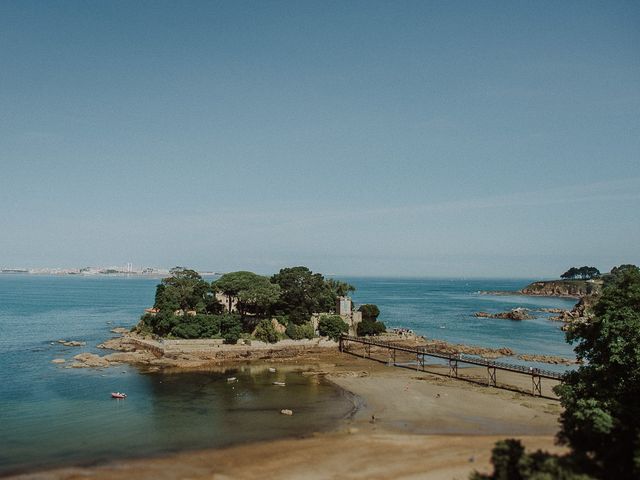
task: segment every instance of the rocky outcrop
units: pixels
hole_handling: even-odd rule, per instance
[[[527,313],[527,309],[521,308],[515,308],[510,311],[497,313],[494,314],[486,312],[478,312],[474,313],[474,316],[480,318],[489,318],[506,319],[520,321],[535,318]]]
[[[478,355],[488,359],[492,359],[514,355],[514,351],[508,348],[504,347],[496,349],[471,345],[457,344],[453,344],[445,341],[433,339],[425,339],[421,343],[429,350],[437,353],[452,354],[454,355],[459,354]]]
[[[518,358],[525,361],[534,362],[538,362],[552,364],[570,365],[578,363],[574,360],[562,357],[549,355],[526,354],[518,355]]]
[[[57,342],[65,346],[74,347],[85,346],[87,342],[79,341],[69,341],[61,339]]]
[[[556,316],[550,317],[550,320],[560,321],[564,323],[562,330],[566,331],[574,324],[586,322],[590,320],[592,315],[591,308],[598,298],[597,294],[583,296],[574,307],[572,310],[563,310]]]
[[[85,352],[77,355],[73,357],[75,361],[71,366],[74,368],[104,368],[109,366],[110,364],[109,360],[92,353]]]
[[[589,295],[598,293],[602,286],[602,280],[555,280],[551,281],[544,281],[534,282],[519,291],[519,294],[537,296],[554,296],[580,298]]]

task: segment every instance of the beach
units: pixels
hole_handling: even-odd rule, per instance
[[[296,368],[308,376],[322,376],[352,394],[355,407],[354,413],[336,424],[334,429],[324,433],[310,432],[302,438],[287,438],[273,441],[249,443],[225,448],[192,451],[132,460],[116,461],[91,466],[56,469],[9,478],[63,480],[84,478],[105,479],[141,478],[238,479],[268,478],[291,479],[352,478],[403,479],[424,478],[442,479],[465,478],[474,470],[485,472],[490,470],[489,457],[494,442],[504,438],[520,438],[527,447],[557,452],[563,450],[553,444],[560,407],[557,401],[474,384],[438,375],[394,367],[330,350],[302,360],[279,364],[278,368]],[[286,422],[290,418],[282,414],[281,421]]]

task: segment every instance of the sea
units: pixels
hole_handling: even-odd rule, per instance
[[[67,368],[78,352],[106,353],[95,346],[113,336],[113,327],[132,327],[153,300],[158,278],[131,276],[58,276],[5,274],[0,277],[0,475],[78,464],[85,465],[123,458],[156,456],[183,450],[220,447],[238,443],[287,437],[299,437],[328,429],[353,412],[354,398],[326,381],[293,370],[279,369],[274,373],[264,366],[244,366],[225,371],[211,370],[183,373],[141,370],[126,364],[103,369]],[[525,279],[453,279],[341,278],[357,288],[352,296],[355,304],[374,303],[381,309],[380,319],[389,327],[411,328],[416,334],[458,343],[492,347],[508,347],[518,352],[573,357],[572,347],[566,343],[558,322],[551,321],[542,308],[571,308],[576,300],[559,298],[510,295],[485,295],[482,291],[515,291],[532,281]],[[536,318],[521,322],[473,317],[474,311],[498,312],[517,307],[527,307]],[[124,391],[129,395],[125,401],[110,399],[111,391]],[[81,347],[66,347],[57,340],[75,340],[87,343]],[[279,414],[284,407],[296,412],[290,417]],[[273,381],[286,382],[286,387],[273,386]],[[55,364],[52,359],[64,358],[67,363]],[[564,368],[540,364],[544,368]]]

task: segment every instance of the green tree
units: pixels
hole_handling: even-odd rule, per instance
[[[286,328],[286,333],[288,337],[294,340],[311,339],[315,337],[313,325],[310,322],[298,325],[290,321]]]
[[[336,341],[339,339],[341,334],[348,332],[348,326],[339,315],[321,315],[318,325],[319,334],[322,336],[326,336]]]
[[[236,300],[238,311],[243,315],[249,314],[260,315],[266,315],[274,304],[277,302],[280,296],[280,290],[278,286],[271,283],[268,277],[264,277],[248,271],[239,271],[225,274],[213,283],[213,287],[227,296],[228,300],[228,312],[231,312],[233,301]]]
[[[349,283],[331,278],[327,278],[325,281],[329,288],[333,291],[336,296],[346,296],[355,291],[355,287]]]
[[[165,310],[174,311],[180,309],[184,311],[193,310],[200,312],[210,311],[212,314],[217,308],[217,302],[209,284],[195,271],[181,267],[175,267],[170,272],[170,276],[163,279],[156,289],[156,294],[154,306],[160,310]]]
[[[220,323],[220,332],[223,338],[225,343],[230,344],[236,344],[242,333],[242,326],[241,321],[239,316],[235,314],[230,314],[228,313],[221,316]]]
[[[276,343],[280,339],[279,335],[270,319],[262,319],[258,325],[255,330],[255,337],[259,340],[268,343]]]
[[[362,314],[363,320],[376,321],[379,315],[380,315],[380,311],[377,305],[373,304],[362,304],[358,309]]]
[[[287,314],[294,323],[301,324],[309,321],[313,313],[328,312],[333,311],[337,296],[330,286],[326,283],[323,276],[318,273],[314,273],[305,266],[283,268],[271,278],[271,282],[280,286],[281,294],[277,307],[281,312]]]
[[[599,270],[596,267],[584,266],[579,268],[572,267],[561,275],[561,279],[590,279],[599,277],[601,275]]]
[[[357,336],[374,336],[386,332],[386,325],[382,322],[368,319],[364,320],[357,325]]]
[[[237,307],[241,315],[252,314],[260,317],[265,316],[270,312],[272,307],[276,304],[280,296],[280,288],[278,285],[271,283],[268,277],[255,275],[252,282],[245,288],[237,293]]]
[[[573,324],[567,334],[568,341],[577,344],[575,350],[578,357],[583,363],[577,371],[569,372],[557,390],[565,409],[561,416],[560,440],[570,445],[580,461],[601,477],[623,479],[640,478],[640,268],[623,268],[603,290],[598,302],[593,307],[594,317],[588,322]]]

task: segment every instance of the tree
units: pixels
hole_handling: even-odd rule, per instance
[[[241,335],[242,331],[242,327],[240,319],[238,315],[232,314],[226,314],[221,316],[220,327],[220,332],[223,338],[225,343],[230,344],[236,344]]]
[[[252,314],[260,317],[265,316],[270,312],[272,306],[276,304],[280,296],[280,287],[270,282],[269,278],[256,275],[251,283],[244,289],[239,291],[237,295],[237,307],[241,315]]]
[[[623,479],[640,478],[640,381],[640,282],[640,268],[623,268],[604,289],[598,301],[593,308],[594,317],[589,322],[573,324],[567,334],[568,342],[577,343],[575,349],[578,359],[585,363],[577,370],[566,374],[562,384],[556,390],[565,409],[561,416],[561,430],[558,437],[560,441],[570,445],[581,463],[601,477]]]
[[[382,322],[368,319],[364,320],[357,325],[357,335],[359,336],[378,335],[382,333],[386,332],[386,325]]]
[[[339,339],[341,334],[348,332],[348,326],[339,315],[322,315],[319,321],[318,325],[318,329],[321,336],[326,336],[336,341]]]
[[[359,307],[358,311],[362,313],[363,320],[367,320],[375,322],[380,314],[380,311],[377,305],[373,304],[364,304]]]
[[[280,296],[280,290],[278,286],[271,283],[269,278],[258,275],[252,272],[244,271],[239,271],[225,274],[213,283],[213,287],[220,291],[227,296],[228,304],[228,313],[232,310],[233,301],[236,300],[238,311],[243,315],[250,313],[257,315],[266,315],[272,306],[276,303]]]
[[[305,266],[284,268],[271,277],[271,282],[280,286],[281,290],[280,300],[277,305],[277,309],[289,316],[290,320],[297,324],[301,324],[309,321],[313,313],[328,312],[333,310],[337,298],[336,294],[319,273],[314,273]]]
[[[184,311],[195,310],[199,312],[205,312],[214,313],[217,309],[218,304],[212,291],[209,284],[195,271],[181,267],[176,267],[170,270],[170,276],[163,279],[156,289],[156,293],[154,307],[160,310],[174,311],[180,309]]]
[[[267,319],[263,319],[257,326],[254,334],[257,339],[267,343],[276,343],[279,339],[279,335],[274,326],[271,320]]]
[[[350,293],[355,291],[355,287],[346,282],[338,280],[331,278],[325,279],[325,281],[329,288],[333,291],[336,296],[346,296]]]
[[[584,266],[579,268],[572,267],[561,275],[561,279],[590,279],[599,277],[601,275],[599,270],[595,267]]]

